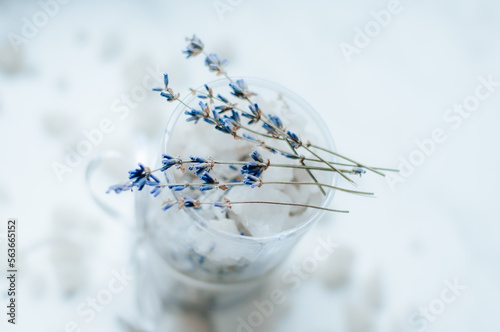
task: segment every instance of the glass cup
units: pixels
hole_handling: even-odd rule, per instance
[[[137,294],[141,309],[152,314],[159,314],[163,306],[170,304],[190,308],[224,307],[238,301],[264,284],[267,276],[285,259],[302,235],[310,229],[325,213],[320,210],[313,210],[297,226],[269,236],[261,237],[243,236],[226,232],[212,226],[205,215],[194,209],[183,209],[179,210],[175,207],[163,212],[161,206],[162,199],[174,199],[175,192],[163,189],[162,198],[153,198],[147,189],[136,193],[136,225],[143,238],[134,249],[134,259],[137,269],[139,290]],[[314,109],[296,94],[276,84],[258,79],[244,78],[250,90],[269,100],[277,100],[285,106],[286,119],[295,118],[297,123],[307,123],[316,135],[316,139],[323,147],[335,151],[334,142],[325,123]],[[172,145],[185,122],[184,112],[187,108],[180,103],[171,116],[163,136],[161,153],[172,154]],[[208,84],[217,93],[221,91],[221,95],[229,95],[228,79],[223,79]],[[326,190],[326,195],[322,198],[321,207],[328,207],[333,199],[334,190]],[[335,185],[338,177],[332,172],[321,172],[326,173],[323,183]],[[189,106],[196,107],[199,100],[196,95],[191,95],[183,100]],[[170,169],[163,174],[169,183],[175,182],[174,170]],[[224,135],[215,131],[212,135]],[[328,156],[329,160],[336,161],[332,156]],[[239,105],[245,105],[245,101],[241,100]],[[295,128],[300,134],[300,128]]]

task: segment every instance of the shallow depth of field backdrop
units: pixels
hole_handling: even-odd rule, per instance
[[[369,173],[361,179],[359,188],[375,190],[377,199],[337,195],[334,206],[352,210],[349,215],[327,215],[302,241],[282,269],[289,269],[313,253],[317,238],[330,235],[339,245],[333,255],[306,276],[256,331],[362,332],[375,331],[498,331],[500,301],[499,144],[500,102],[500,2],[491,0],[309,1],[218,0],[192,1],[0,1],[0,241],[1,331],[73,331],[71,325],[86,331],[128,331],[119,319],[134,317],[131,295],[134,282],[123,281],[123,290],[94,308],[88,302],[103,292],[116,274],[129,269],[129,244],[132,237],[125,226],[109,217],[91,200],[83,177],[88,162],[105,151],[116,150],[133,160],[146,161],[158,152],[160,134],[174,106],[147,89],[167,71],[172,85],[180,93],[214,79],[203,66],[201,58],[186,60],[181,52],[185,37],[197,33],[209,50],[229,59],[229,74],[263,78],[285,86],[301,95],[320,113],[331,130],[339,151],[374,165],[402,168],[400,176],[387,181]],[[19,270],[17,326],[6,325],[6,222],[8,217],[18,217]],[[172,310],[165,316],[162,331],[205,331],[203,320],[194,314]],[[250,302],[243,309],[214,313],[215,331],[236,331],[239,317],[245,318],[257,308]],[[118,165],[97,176],[102,190],[127,171]],[[109,199],[131,217],[132,194]]]

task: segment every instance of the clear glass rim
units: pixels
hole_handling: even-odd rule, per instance
[[[211,226],[204,217],[199,214],[196,210],[183,208],[180,212],[187,213],[200,226],[217,235],[217,236],[226,237],[228,240],[258,244],[262,244],[290,237],[296,235],[301,235],[326,213],[324,210],[316,210],[315,213],[295,227],[283,231],[272,235],[262,237],[250,236],[243,236],[226,232]],[[332,151],[336,152],[336,147],[332,136],[328,128],[322,118],[311,105],[296,93],[276,83],[259,78],[244,76],[233,79],[244,79],[249,86],[255,85],[275,91],[282,94],[302,107],[321,130],[328,148]],[[161,141],[162,153],[168,154],[168,147],[175,125],[186,109],[185,105],[179,103],[172,113],[169,119]],[[330,189],[320,207],[327,207],[331,204],[336,190]],[[226,77],[206,83],[209,86],[219,85],[224,82],[229,85],[229,81]],[[198,96],[190,94],[182,99],[188,105]],[[167,182],[174,181],[174,175],[170,168],[166,173]],[[335,186],[338,180],[338,176],[335,172],[332,177],[331,185]],[[200,86],[197,90],[204,89],[204,86]],[[333,155],[331,159],[337,160]]]

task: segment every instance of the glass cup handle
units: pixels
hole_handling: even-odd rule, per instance
[[[91,160],[88,164],[85,171],[85,183],[88,191],[90,195],[96,204],[106,213],[113,218],[119,220],[125,220],[130,218],[130,217],[119,211],[103,200],[97,195],[96,190],[92,185],[91,182],[92,177],[94,174],[100,167],[103,162],[111,160],[116,159],[120,160],[124,162],[128,165],[134,165],[131,161],[122,154],[116,151],[108,151],[99,155]]]

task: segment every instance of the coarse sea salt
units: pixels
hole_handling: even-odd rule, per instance
[[[199,123],[187,122],[182,114],[177,121],[168,148],[169,154],[175,156],[180,155],[185,161],[190,155],[205,158],[211,157],[216,161],[251,161],[249,155],[255,148],[265,160],[270,159],[272,164],[287,164],[300,165],[299,161],[291,159],[244,140],[235,140],[232,136],[219,132],[201,119]],[[301,207],[282,205],[258,204],[235,204],[223,215],[218,208],[204,208],[212,212],[203,212],[204,217],[213,221],[207,223],[222,231],[234,234],[242,233],[246,236],[263,237],[270,236],[295,227],[310,218],[314,211]],[[214,190],[202,193],[200,201],[221,201],[226,196],[231,202],[264,201],[321,205],[324,198],[316,185],[272,184],[265,184],[259,188],[251,188],[247,186],[234,186],[229,191]],[[300,135],[304,141],[311,140],[322,144],[326,139],[320,136],[321,132],[313,120],[294,110],[277,94],[264,96],[260,95],[252,98],[252,102],[257,102],[265,114],[279,115],[285,127]],[[263,172],[261,179],[265,182],[314,182],[304,169],[270,167]],[[216,165],[210,173],[222,183],[241,179],[240,165],[236,165],[237,170],[232,169],[227,165]],[[253,133],[247,132],[251,136],[265,140],[268,145],[293,153],[286,142],[262,137]],[[190,171],[183,173],[175,171],[176,182],[201,182]],[[314,174],[320,183],[332,184],[333,173],[316,171]],[[261,124],[247,125],[247,118],[242,117],[242,124],[262,133],[266,133]],[[247,107],[247,102],[224,95],[233,102],[238,102],[240,108]],[[200,196],[196,190],[187,189],[182,193],[196,197]],[[312,156],[304,149],[299,149],[299,154],[307,156]],[[194,100],[191,104],[194,109],[199,100]],[[324,166],[324,164],[308,163],[308,165]]]

